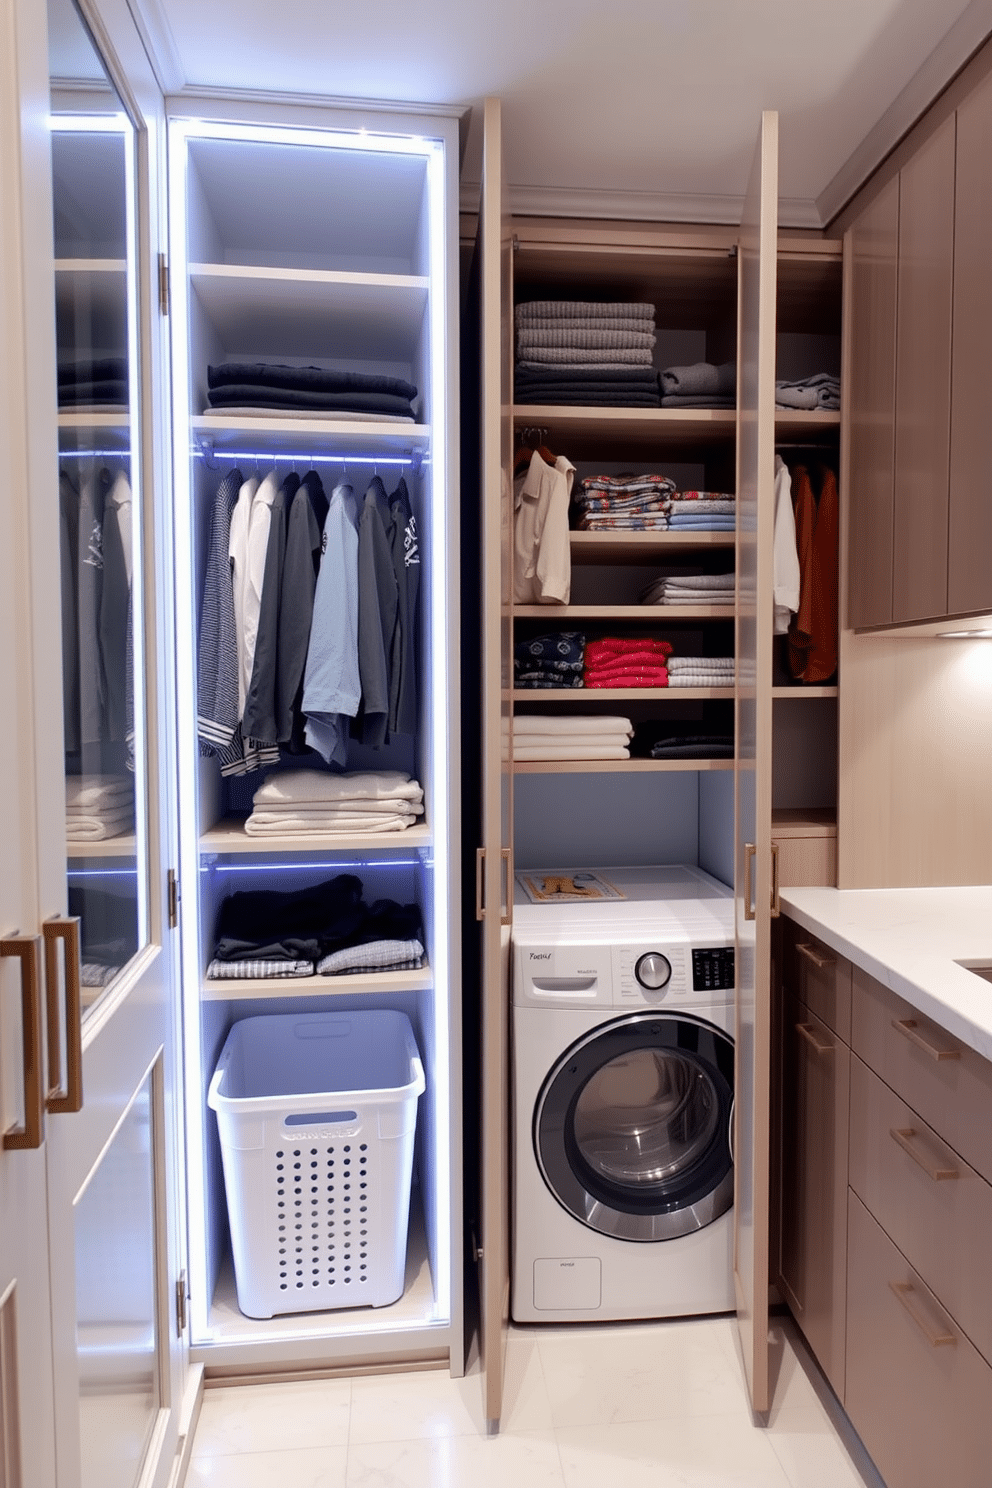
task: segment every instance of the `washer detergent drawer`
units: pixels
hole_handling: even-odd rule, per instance
[[[571,1008],[603,1006],[609,1008],[613,1003],[611,949],[606,946],[577,947],[571,946],[546,947],[518,945],[516,949],[514,1002],[518,1005]]]
[[[533,1261],[534,1309],[552,1311],[575,1310],[597,1310],[602,1304],[602,1263],[598,1257],[574,1257],[570,1258],[543,1258]]]

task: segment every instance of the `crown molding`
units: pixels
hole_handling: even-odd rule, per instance
[[[816,206],[823,224],[829,224],[840,212],[992,33],[992,0],[972,0],[970,4],[816,199]]]
[[[743,196],[715,194],[623,192],[605,189],[550,188],[511,185],[508,190],[512,215],[627,221],[675,222],[735,225],[740,224],[743,208]],[[780,226],[818,230],[823,226],[813,199],[782,199],[779,208]],[[461,211],[470,214],[478,210],[480,186],[478,182],[462,181],[460,195]]]
[[[237,89],[194,84],[187,84],[172,95],[170,102],[189,103],[201,100],[227,104],[242,103],[310,108],[337,108],[377,115],[461,119],[469,111],[470,105],[436,104],[387,99],[358,98],[349,96],[253,89]]]
[[[179,92],[184,87],[186,80],[179,52],[166,13],[162,0],[126,0],[150,61],[154,74],[163,94]]]

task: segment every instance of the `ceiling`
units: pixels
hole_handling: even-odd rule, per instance
[[[780,110],[782,220],[808,225],[826,221],[992,28],[992,0],[574,0],[382,0],[324,5],[307,0],[131,0],[141,15],[168,92],[187,86],[472,106],[464,176],[478,179],[478,104],[488,93],[502,96],[506,169],[516,210],[577,211],[604,216],[686,216],[709,220],[736,220],[762,108]]]

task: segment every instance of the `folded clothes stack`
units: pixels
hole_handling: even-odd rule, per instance
[[[532,301],[516,306],[517,350],[514,393],[516,403],[658,408],[660,397],[658,375],[652,365],[654,344],[654,305],[644,303],[568,301]]]
[[[732,362],[718,365],[702,362],[686,366],[672,366],[661,373],[661,407],[734,408],[736,404],[736,364]]]
[[[66,777],[66,837],[68,841],[99,841],[116,837],[132,829],[134,825],[134,781],[126,776],[87,775]]]
[[[208,367],[208,411],[236,415],[257,415],[263,411],[278,414],[279,418],[326,416],[339,420],[371,418],[380,421],[411,421],[415,418],[412,401],[417,395],[417,388],[399,377],[277,364],[232,362]]]
[[[574,501],[574,526],[580,530],[665,530],[668,526],[668,511],[676,485],[672,480],[662,475],[650,473],[617,477],[599,476],[584,478]]]
[[[734,682],[735,666],[734,657],[721,657],[680,656],[669,659],[669,687],[731,687]]]
[[[321,835],[392,832],[410,827],[423,812],[423,791],[421,785],[402,771],[377,771],[336,774],[315,769],[305,769],[270,774],[252,797],[254,809],[244,825],[247,835]]]
[[[806,378],[792,381],[785,380],[775,382],[776,406],[783,409],[806,410],[840,410],[840,378],[832,374],[820,373]]]
[[[634,638],[606,637],[587,643],[585,654],[584,685],[588,688],[650,688],[667,686],[669,678],[666,663],[672,652],[672,645],[666,641],[640,637]]]
[[[353,874],[341,874],[314,887],[291,892],[260,890],[234,893],[221,902],[216,926],[214,955],[206,971],[209,979],[275,978],[366,973],[418,968],[423,964],[422,923],[418,906],[381,898],[370,905],[364,901],[362,881]]]
[[[669,528],[673,530],[734,531],[736,521],[736,502],[733,494],[692,490],[678,492],[673,496],[669,510]]]
[[[580,688],[583,684],[583,660],[585,648],[585,636],[576,632],[558,632],[537,636],[517,643],[514,648],[514,687],[526,689],[565,688]]]
[[[60,364],[57,369],[58,403],[61,408],[78,408],[118,410],[127,406],[129,397],[128,359],[108,357]]]
[[[677,575],[656,579],[641,592],[640,601],[645,604],[656,605],[695,605],[704,604],[733,606],[735,599],[735,574]]]
[[[564,716],[517,716],[513,720],[513,756],[520,761],[608,759],[627,759],[633,728],[631,721],[623,717],[578,715]]]
[[[658,739],[651,745],[649,757],[655,759],[683,759],[732,758],[734,754],[734,740],[732,734],[702,734],[698,735],[666,736]]]

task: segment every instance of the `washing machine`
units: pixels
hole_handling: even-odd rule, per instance
[[[514,904],[512,1044],[513,1085],[511,1315],[518,1322],[645,1319],[733,1310],[732,1252],[734,1052],[734,954],[733,891],[692,865],[517,873]]]

